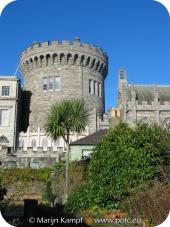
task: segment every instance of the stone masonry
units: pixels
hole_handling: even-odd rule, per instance
[[[104,51],[96,46],[85,43],[80,43],[80,38],[75,38],[73,42],[67,41],[55,41],[39,43],[34,41],[33,45],[22,52],[20,60],[20,68],[21,72],[24,77],[23,106],[23,116],[25,116],[25,124],[19,137],[19,145],[17,153],[17,166],[21,168],[29,167],[34,168],[38,168],[52,165],[63,158],[65,153],[65,144],[63,139],[59,138],[55,141],[46,135],[43,129],[50,109],[53,104],[63,100],[76,98],[84,100],[90,112],[89,121],[86,131],[79,135],[73,133],[71,136],[71,142],[93,133],[98,130],[106,125],[105,120],[103,117],[104,109],[104,81],[107,75],[108,65],[108,57]]]
[[[107,74],[108,63],[106,54],[99,48],[97,48],[86,43],[81,44],[79,38],[75,38],[73,42],[67,41],[55,41],[39,43],[36,42],[31,46],[21,53],[20,68],[25,80],[24,90],[30,92],[30,109],[29,124],[30,130],[36,130],[39,126],[43,128],[46,117],[51,105],[64,99],[79,98],[83,98],[89,108],[96,108],[98,113],[102,115],[104,111],[104,80]],[[43,78],[46,78],[50,80],[50,77],[58,77],[60,85],[56,91],[43,91]],[[90,84],[91,82],[91,88],[89,88]],[[91,129],[94,131],[97,129]]]
[[[157,84],[149,85],[143,85],[129,84],[126,77],[126,73],[125,69],[120,69],[119,73],[118,94],[118,107],[121,112],[121,119],[126,122],[127,122],[132,126],[139,122],[143,122],[151,124],[157,123],[156,124],[162,125],[167,128],[170,128],[170,86],[166,85],[155,85]]]

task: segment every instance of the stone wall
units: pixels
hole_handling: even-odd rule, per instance
[[[170,128],[170,86],[152,85],[142,85],[128,84],[126,77],[126,73],[125,70],[119,70],[119,76],[118,99],[118,106],[121,111],[121,120],[127,122],[132,126],[139,122],[143,122],[151,124],[157,124],[165,126],[166,128]],[[121,72],[123,72],[125,76],[121,77]]]
[[[45,120],[51,105],[64,99],[79,98],[83,98],[89,108],[96,108],[101,115],[104,111],[104,80],[107,74],[108,61],[107,60],[107,55],[100,49],[85,43],[81,44],[79,39],[77,37],[72,44],[68,41],[64,41],[61,43],[57,41],[39,43],[35,43],[21,54],[20,67],[22,73],[25,79],[24,89],[31,92],[29,127],[34,130],[39,126],[43,128]],[[43,78],[48,76],[60,77],[60,89],[52,92],[48,91],[43,91]],[[100,94],[90,94],[89,91],[89,80],[91,80],[96,86],[100,86],[101,91]],[[96,87],[96,93],[97,93],[98,87]]]

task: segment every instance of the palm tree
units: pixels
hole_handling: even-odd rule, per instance
[[[59,103],[54,104],[51,109],[47,119],[47,121],[45,125],[45,130],[48,136],[49,136],[55,140],[59,137],[63,138],[66,144],[66,170],[65,179],[66,183],[65,194],[65,200],[67,201],[68,196],[69,184],[69,153],[70,133],[73,132],[80,133],[85,130],[86,127],[88,123],[88,119],[89,113],[87,109],[83,100],[75,99],[71,99],[73,100],[65,100]]]

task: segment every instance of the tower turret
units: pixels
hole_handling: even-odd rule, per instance
[[[124,121],[126,121],[126,113],[127,97],[127,85],[126,70],[123,68],[121,68],[118,73],[118,106],[120,110],[121,114],[121,119]]]
[[[45,119],[52,104],[53,104],[64,99],[79,98],[83,98],[85,101],[88,107],[95,108],[100,115],[104,112],[104,80],[107,76],[108,62],[108,58],[105,52],[101,49],[96,47],[96,46],[85,43],[80,43],[80,40],[77,36],[72,43],[67,40],[61,42],[59,41],[44,42],[40,43],[36,42],[31,46],[22,52],[20,60],[20,69],[24,77],[25,81],[24,87],[25,91],[30,91],[31,95],[29,124],[30,128],[34,130],[39,126],[43,129]]]

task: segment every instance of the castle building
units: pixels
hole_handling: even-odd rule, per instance
[[[81,43],[79,38],[75,38],[73,42],[67,41],[58,42],[60,41],[42,42],[43,43],[34,42],[32,46],[31,46],[22,52],[20,60],[20,69],[24,79],[23,104],[23,112],[24,114],[23,127],[19,137],[19,148],[17,154],[17,167],[29,167],[38,168],[53,164],[61,158],[64,151],[65,144],[62,138],[58,138],[55,142],[51,138],[47,137],[43,129],[51,106],[55,103],[67,99],[78,98],[84,100],[90,112],[89,120],[89,124],[86,131],[82,134],[77,136],[73,134],[71,137],[71,142],[93,133],[102,127],[104,108],[104,81],[107,75],[108,65],[108,57],[104,51],[96,46],[85,43]]]
[[[89,111],[89,123],[83,133],[78,135],[72,132],[70,139],[70,143],[74,144],[74,140],[81,142],[83,137],[92,138],[100,131],[110,127],[114,127],[122,121],[126,122],[133,126],[140,122],[145,122],[151,124],[156,123],[170,129],[170,86],[150,85],[137,85],[128,83],[125,69],[119,69],[118,88],[118,105],[116,109],[112,108],[106,114],[104,107],[105,98],[104,83],[108,69],[108,57],[104,51],[96,46],[85,43],[81,43],[79,38],[75,38],[73,42],[67,41],[55,41],[39,43],[35,42],[21,53],[20,62],[20,70],[24,78],[24,88],[21,90],[19,80],[13,76],[4,77],[0,75],[0,163],[7,167],[16,165],[19,168],[39,168],[53,165],[58,161],[64,159],[65,151],[65,144],[62,138],[54,140],[46,135],[44,128],[48,114],[53,104],[60,101],[78,98],[84,100]],[[81,152],[87,152],[87,148]]]
[[[126,77],[126,73],[125,69],[119,69],[118,88],[118,107],[121,113],[121,120],[128,123],[132,126],[139,122],[144,122],[150,124],[155,124],[162,125],[167,128],[170,128],[170,86],[166,85],[163,86],[154,84],[152,85],[143,85],[129,84]]]

